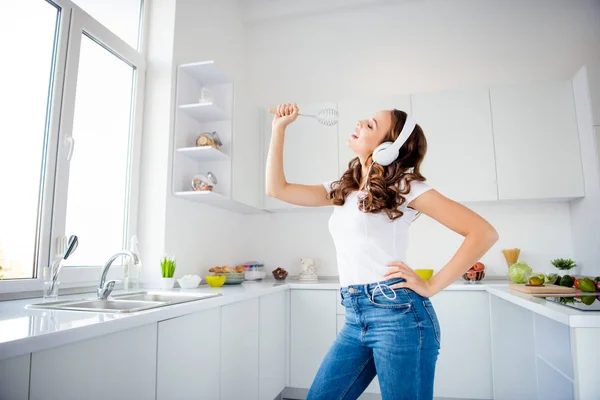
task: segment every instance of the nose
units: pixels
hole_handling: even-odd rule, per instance
[[[363,120],[358,120],[356,124],[356,126],[357,128],[361,128],[365,121]]]

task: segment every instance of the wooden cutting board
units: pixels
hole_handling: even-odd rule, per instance
[[[578,290],[572,287],[567,287],[556,285],[551,285],[547,284],[542,286],[527,286],[526,284],[522,284],[510,283],[508,288],[526,293],[537,294],[565,294],[576,293]]]

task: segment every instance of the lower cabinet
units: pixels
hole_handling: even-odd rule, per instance
[[[440,352],[436,366],[434,390],[434,396],[444,398],[493,399],[492,379],[490,325],[489,294],[485,291],[460,291],[448,290],[439,293],[431,298],[440,324],[441,338]]]
[[[26,354],[26,355],[0,360],[0,399],[23,400],[27,400],[29,397],[29,384],[30,362],[30,354]]]
[[[272,400],[278,396],[284,389],[286,385],[286,339],[287,331],[286,327],[287,315],[287,311],[289,308],[288,295],[288,291],[282,291],[268,295],[261,296],[259,304],[259,400]]]
[[[227,305],[222,307],[221,332],[220,336],[221,342],[221,400],[237,400],[242,399],[246,400],[258,399],[259,391],[259,298],[247,300]]]
[[[158,327],[157,400],[177,400],[205,398],[210,399],[219,399],[220,395],[220,346],[221,309],[217,307],[212,309],[159,322]]]
[[[336,337],[337,330],[336,325],[336,303],[337,299],[336,290],[291,290],[291,332],[290,367],[290,386],[295,388],[308,389],[312,383],[320,364]]]
[[[121,399],[152,400],[156,399],[157,324],[153,323],[139,327],[51,349],[33,353],[31,357],[31,370],[30,399],[56,400],[90,400]]]

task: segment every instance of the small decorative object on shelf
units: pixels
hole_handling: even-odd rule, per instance
[[[207,132],[200,134],[196,140],[196,147],[205,147],[209,146],[217,149],[222,146],[222,142],[218,135],[215,130],[215,132]]]
[[[213,191],[214,187],[218,182],[216,177],[213,173],[209,171],[206,176],[202,175],[197,175],[192,178],[191,186],[194,191]]]
[[[316,272],[316,268],[314,260],[310,258],[303,258],[300,260],[301,266],[301,271],[299,277],[300,281],[301,280],[315,281],[319,279]]]
[[[204,104],[211,103],[214,101],[214,97],[213,92],[212,90],[206,87],[202,87],[199,100],[199,104]]]
[[[161,268],[162,279],[161,280],[161,288],[166,289],[172,289],[175,283],[174,274],[176,267],[176,261],[174,257],[170,257],[165,255],[160,262]]]

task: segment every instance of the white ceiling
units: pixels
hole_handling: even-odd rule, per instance
[[[342,10],[383,5],[391,5],[416,2],[425,0],[239,0],[243,12],[244,20],[249,23],[254,23],[282,17],[296,17],[323,14]]]

